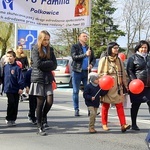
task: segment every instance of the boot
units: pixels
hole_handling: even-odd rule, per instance
[[[97,132],[94,128],[90,128],[89,131],[89,133],[96,133]]]
[[[75,116],[81,116],[79,114],[79,110],[75,110]]]

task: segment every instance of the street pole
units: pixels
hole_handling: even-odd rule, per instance
[[[13,24],[15,25],[15,35],[14,46],[14,50],[16,50],[18,41],[17,42],[18,36],[18,24],[17,23]]]

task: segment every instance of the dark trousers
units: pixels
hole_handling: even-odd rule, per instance
[[[137,124],[136,119],[137,121],[137,116],[139,109],[139,108],[141,104],[142,103],[132,103],[131,108],[131,116],[132,126],[136,126]],[[149,112],[150,114],[150,101],[147,102]]]
[[[6,93],[8,99],[7,108],[7,113],[6,120],[11,121],[15,121],[17,118],[18,110],[19,98],[19,94],[17,93]]]
[[[29,95],[29,117],[31,117],[31,119],[35,119],[35,112],[37,105],[37,101],[36,96],[32,95]]]

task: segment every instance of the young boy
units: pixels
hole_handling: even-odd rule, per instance
[[[8,59],[8,63],[4,66],[4,92],[5,92],[8,99],[7,110],[6,123],[6,125],[10,126],[14,126],[16,125],[15,122],[17,118],[18,108],[19,99],[19,95],[22,94],[24,86],[24,81],[20,67],[16,64],[15,60],[16,56],[15,52],[11,51],[8,51],[6,55]]]
[[[103,91],[105,90],[100,89],[99,84],[99,75],[96,73],[91,72],[89,75],[89,78],[90,82],[85,88],[83,94],[84,100],[85,98],[85,103],[87,106],[90,113],[89,114],[89,132],[92,133],[96,133],[97,131],[95,129],[95,123],[97,112],[98,107],[99,109],[100,101],[100,96],[102,96],[106,95],[108,91]]]

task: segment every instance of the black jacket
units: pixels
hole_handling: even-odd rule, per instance
[[[128,59],[127,66],[127,73],[129,77],[130,81],[134,79],[139,79],[143,81],[144,85],[150,87],[150,58],[148,55],[146,58],[146,62],[143,57],[137,54],[135,54],[133,55]]]
[[[56,56],[55,58],[54,52],[52,46],[50,49],[50,59],[48,60],[40,58],[39,55],[38,48],[36,44],[32,49],[31,54],[33,64],[32,65],[31,82],[33,83],[37,83],[46,84],[53,83],[51,82],[55,79],[54,78],[51,72],[52,71],[56,69],[57,65]]]
[[[79,43],[77,44],[72,45],[71,51],[72,61],[73,59],[72,66],[72,70],[78,72],[82,72],[82,63],[84,58],[87,57],[86,54],[84,54],[82,47],[83,46]],[[96,61],[96,59],[95,59],[93,50],[90,48],[91,52],[90,61],[90,63],[93,67]],[[89,47],[87,45],[86,47],[87,51]]]

